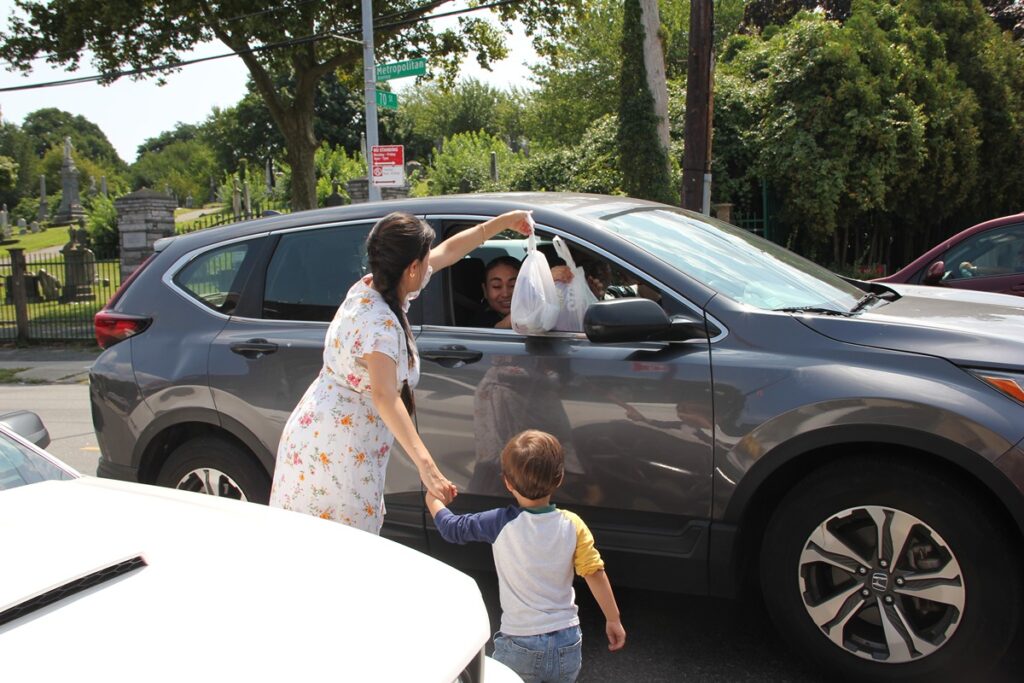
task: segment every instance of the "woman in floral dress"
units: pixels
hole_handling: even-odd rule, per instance
[[[456,487],[442,475],[416,431],[412,418],[414,407],[412,391],[419,378],[419,360],[405,312],[432,274],[454,263],[488,239],[509,228],[529,236],[533,223],[527,211],[513,211],[489,220],[452,237],[431,250],[435,232],[422,220],[404,213],[391,213],[373,227],[366,243],[370,274],[353,285],[338,310],[326,334],[323,368],[303,396],[284,428],[277,453],[270,505],[329,519],[377,534],[384,520],[384,474],[395,439],[415,464],[425,488],[447,503],[457,494]]]

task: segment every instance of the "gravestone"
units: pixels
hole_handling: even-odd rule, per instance
[[[69,241],[62,247],[61,252],[64,257],[64,265],[65,285],[61,301],[65,302],[95,301],[96,296],[91,287],[95,281],[95,255],[86,245],[87,235],[84,218],[79,221],[79,228],[73,225],[69,227]]]
[[[45,175],[40,175],[40,199],[38,215],[37,216],[39,221],[43,221],[47,219],[48,211],[46,185],[46,180]]]
[[[17,222],[18,230],[18,235],[27,235],[27,221],[23,218],[19,218]]]
[[[36,278],[44,300],[55,301],[60,298],[61,283],[57,278],[51,275],[44,269],[39,269],[36,274]]]
[[[217,201],[217,186],[215,180],[212,175],[210,178],[209,190],[207,202],[209,203],[213,203]]]
[[[70,136],[65,136],[64,155],[61,171],[62,193],[61,203],[53,222],[56,225],[74,224],[81,218],[85,216],[85,209],[80,205],[79,192],[79,174],[71,155],[72,146]]]
[[[343,206],[346,202],[345,198],[339,193],[339,183],[336,179],[332,181],[332,193],[324,200],[324,207]]]
[[[251,198],[249,184],[248,179],[243,186],[243,192],[245,215],[248,219],[252,217],[252,213]]]
[[[11,232],[9,222],[9,215],[6,203],[4,203],[0,209],[0,239],[7,240],[11,238]]]
[[[190,208],[189,209],[193,208],[194,201],[192,196],[188,195],[186,198],[186,208]]]
[[[29,225],[29,230],[30,234],[37,234],[41,231],[40,228],[40,224],[38,221],[34,221]]]
[[[97,196],[98,190],[96,180],[94,176],[90,176],[90,186],[88,192],[89,196]]]
[[[239,185],[237,179],[233,180],[232,197],[232,210],[235,217],[239,216],[241,213],[241,198]]]
[[[100,191],[105,199],[108,195],[107,183],[106,176],[101,176],[101,182]]]

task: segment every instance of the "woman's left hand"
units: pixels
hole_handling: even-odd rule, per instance
[[[533,220],[531,215],[532,211],[520,210],[515,210],[500,215],[492,220],[500,225],[501,230],[510,229],[515,231],[525,236],[531,235],[533,231]]]

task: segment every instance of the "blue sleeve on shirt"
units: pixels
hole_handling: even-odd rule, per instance
[[[476,513],[457,515],[445,508],[438,512],[433,520],[443,539],[449,543],[463,544],[474,541],[489,543],[494,543],[504,526],[517,517],[521,510],[516,507],[510,506]]]

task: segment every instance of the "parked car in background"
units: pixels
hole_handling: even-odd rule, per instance
[[[759,586],[779,627],[807,657],[855,680],[925,680],[978,674],[1004,654],[1021,620],[1024,504],[1024,314],[1015,297],[893,284],[853,283],[740,228],[673,207],[623,197],[535,193],[393,200],[278,216],[159,241],[156,253],[95,319],[103,352],[92,366],[90,393],[102,475],[261,502],[267,499],[280,429],[321,365],[325,329],[349,286],[367,271],[363,244],[374,222],[392,210],[422,215],[441,240],[510,209],[532,209],[542,244],[562,236],[578,264],[600,281],[605,297],[587,310],[586,330],[526,337],[509,330],[475,327],[482,263],[496,251],[490,243],[432,279],[409,313],[423,365],[417,396],[419,431],[441,469],[461,490],[454,509],[461,512],[508,504],[497,457],[507,437],[527,427],[551,431],[567,445],[567,476],[555,499],[585,517],[618,585],[733,596],[747,580]],[[388,466],[384,534],[456,564],[491,567],[488,548],[457,548],[441,542],[424,509],[419,476],[406,458],[395,455]]]
[[[879,282],[932,285],[962,289],[968,289],[1024,296],[1024,212],[991,220],[966,229],[944,241],[892,275],[875,281]]]
[[[107,680],[214,681],[253,680],[426,681],[434,683],[510,683],[520,678],[483,654],[490,635],[488,615],[479,590],[472,578],[420,553],[378,537],[307,516],[221,498],[81,476],[6,427],[0,425],[0,531],[5,559],[0,564],[0,649],[5,681]]]

